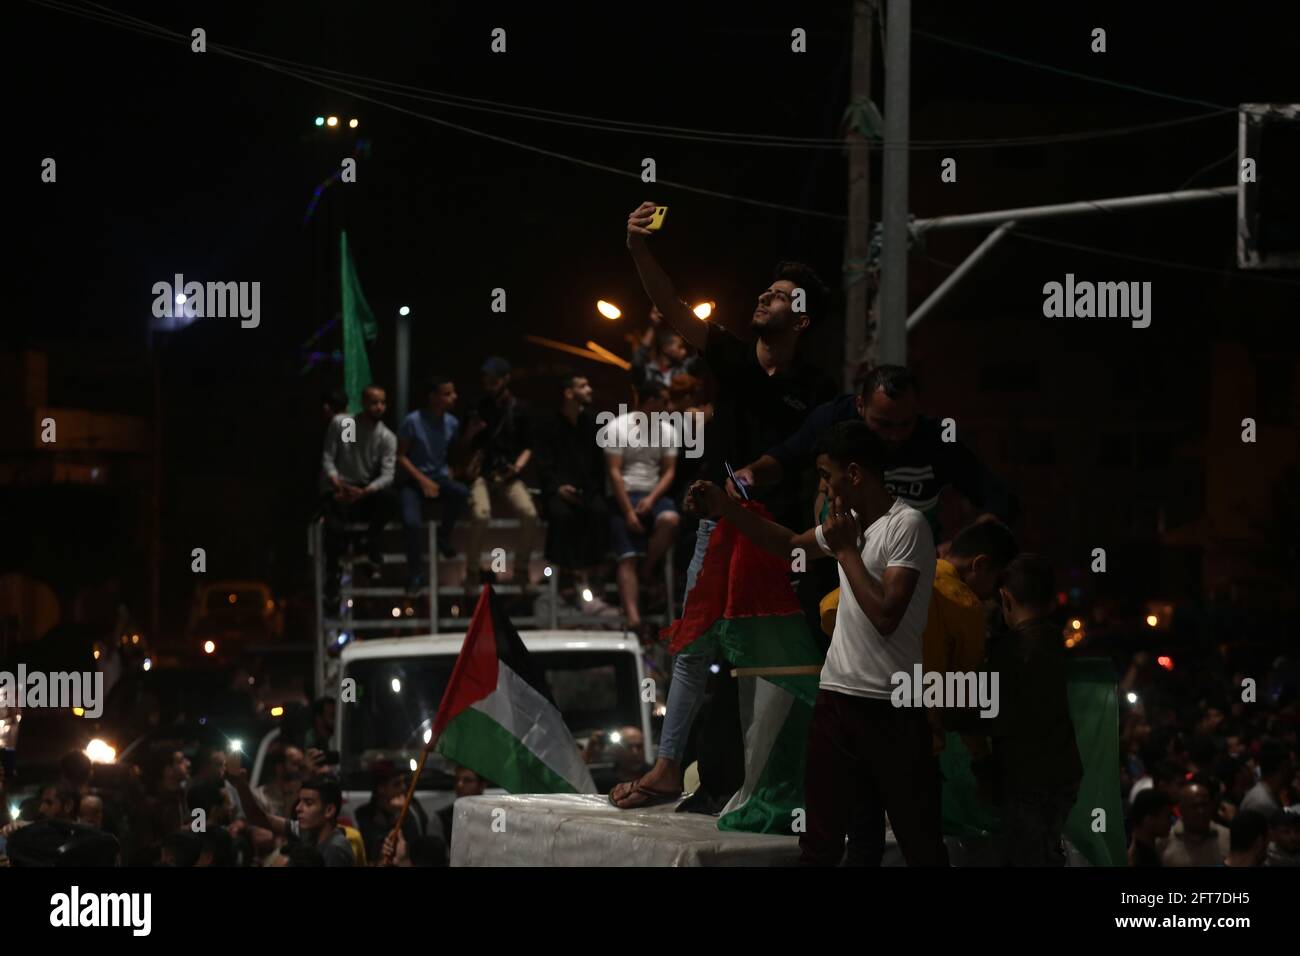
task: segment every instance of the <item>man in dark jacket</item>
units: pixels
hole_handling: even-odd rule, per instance
[[[544,424],[538,449],[538,467],[547,517],[545,557],[562,571],[562,587],[573,575],[580,589],[588,583],[590,571],[600,565],[607,553],[609,528],[604,451],[598,443],[598,427],[591,409],[593,393],[588,377],[567,372],[561,375],[561,407]]]

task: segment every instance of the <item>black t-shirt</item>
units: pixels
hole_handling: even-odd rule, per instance
[[[605,491],[605,455],[597,440],[599,430],[594,413],[585,408],[578,416],[576,423],[571,423],[561,412],[551,413],[539,426],[539,440],[535,450],[538,473],[544,495],[551,497],[561,485],[572,485],[586,499],[603,496]]]
[[[475,437],[473,448],[486,450],[483,471],[486,476],[498,473],[514,463],[524,450],[533,447],[532,425],[526,407],[511,394],[504,405],[500,405],[490,396],[485,396],[478,405],[477,412],[486,427]]]
[[[888,450],[885,466],[885,484],[889,492],[925,514],[937,541],[941,540],[938,516],[940,491],[950,484],[975,506],[993,512],[1005,522],[1014,522],[1019,510],[1018,499],[1003,482],[981,462],[967,446],[959,441],[943,441],[943,427],[939,419],[919,415],[913,433],[901,446]],[[785,473],[810,468],[813,462],[812,452],[818,439],[835,424],[861,418],[855,395],[843,395],[812,410],[800,429],[764,451],[780,462]]]
[[[723,485],[727,479],[724,461],[739,469],[757,458],[798,430],[812,409],[833,398],[837,386],[822,370],[796,359],[789,369],[769,375],[758,362],[754,343],[745,342],[715,324],[710,323],[704,357],[716,381],[714,417],[707,430],[700,477]],[[797,469],[788,469],[779,485],[760,491],[755,497],[767,505],[778,522],[801,530],[809,525],[809,504],[801,493],[801,475]]]

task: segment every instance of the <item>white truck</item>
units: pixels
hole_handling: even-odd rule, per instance
[[[364,640],[350,644],[341,651],[341,677],[356,681],[356,702],[338,703],[335,733],[344,797],[343,815],[350,816],[371,797],[371,766],[380,759],[414,768],[464,640],[463,634]],[[647,763],[654,761],[651,720],[654,701],[643,701],[642,684],[645,677],[641,648],[634,636],[591,631],[542,630],[519,632],[525,646],[543,674],[577,746],[583,745],[594,730],[614,731],[628,725],[639,727],[644,735]],[[429,754],[415,793],[429,819],[453,802],[454,768],[439,753]]]

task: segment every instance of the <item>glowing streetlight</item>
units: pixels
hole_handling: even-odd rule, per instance
[[[1148,626],[1153,628],[1157,626],[1158,622],[1157,616],[1153,614],[1146,616],[1146,622]]]
[[[355,118],[349,119],[349,127],[354,129],[358,127],[359,121]]]
[[[622,312],[617,306],[603,299],[596,303],[597,311],[605,318],[611,320],[616,320],[621,318]]]
[[[337,126],[339,122],[338,116],[329,116],[326,120],[326,125],[332,128]]]
[[[114,761],[116,754],[116,749],[98,737],[89,742],[84,751],[85,756],[89,758],[92,763],[109,764]]]
[[[210,640],[204,642],[203,649],[206,654],[211,655],[215,652],[216,646],[214,642]]]
[[[702,320],[707,320],[711,315],[716,306],[715,302],[709,301],[700,303],[694,306],[692,310],[697,317]]]
[[[410,308],[407,306],[401,306],[398,311],[400,316],[408,316],[410,313]]]

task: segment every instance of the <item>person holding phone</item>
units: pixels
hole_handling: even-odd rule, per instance
[[[772,281],[759,293],[747,330],[754,339],[743,340],[714,322],[701,321],[679,297],[674,284],[650,250],[648,238],[656,234],[656,205],[645,201],[628,215],[625,241],[646,292],[671,328],[702,353],[715,381],[714,415],[705,436],[699,476],[721,486],[726,480],[724,462],[750,462],[800,427],[811,410],[836,395],[835,383],[823,371],[801,360],[799,346],[804,335],[828,313],[829,291],[809,265],[789,261],[778,263]],[[677,798],[681,793],[687,737],[704,698],[710,658],[688,650],[675,657],[662,738],[654,768],[638,780],[615,788],[610,794],[613,805],[627,809]],[[739,706],[734,680],[722,677],[712,708],[730,719],[707,722],[705,736],[721,735],[721,745],[706,748],[735,758],[701,762],[701,793],[682,807],[715,814],[743,781],[743,730],[734,716]],[[804,511],[799,474],[791,474],[757,495],[780,522],[796,524]],[[699,522],[695,552],[688,569],[685,599],[687,603],[716,522],[706,519]],[[731,768],[719,775],[718,766]]]

